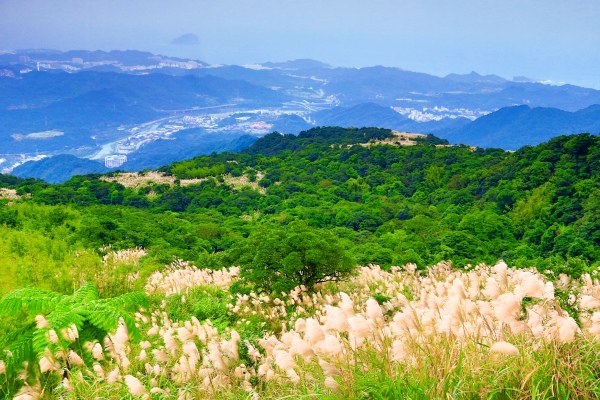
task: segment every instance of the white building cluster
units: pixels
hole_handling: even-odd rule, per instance
[[[125,155],[113,155],[105,157],[105,166],[108,168],[116,168],[127,162],[127,156]]]

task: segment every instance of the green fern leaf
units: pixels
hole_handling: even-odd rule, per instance
[[[148,298],[142,293],[130,293],[111,299],[99,299],[97,289],[92,285],[86,283],[71,296],[64,295],[50,291],[29,288],[13,291],[0,300],[0,314],[4,314],[16,316],[26,310],[31,316],[43,314],[50,327],[39,328],[33,323],[0,338],[0,349],[9,351],[0,355],[0,359],[4,359],[7,370],[6,381],[13,385],[21,386],[16,375],[22,369],[25,361],[29,362],[29,372],[38,373],[37,362],[47,348],[51,349],[57,346],[80,346],[82,342],[96,340],[100,341],[110,332],[115,332],[121,318],[127,326],[131,341],[141,341],[140,332],[131,313],[142,307],[148,307]],[[64,330],[74,325],[79,331],[79,340],[73,343],[64,334]],[[50,343],[48,333],[50,329],[55,329],[61,344]],[[89,355],[83,355],[88,362],[93,362]]]
[[[29,325],[4,336],[1,344],[4,351],[1,356],[5,363],[7,374],[9,376],[16,374],[22,369],[25,361],[31,361],[35,355],[33,350],[32,343],[34,324]]]
[[[50,329],[48,327],[43,329],[37,329],[33,330],[32,337],[32,349],[35,354],[39,356],[43,355],[45,348],[51,348],[52,346],[48,338],[48,333]]]
[[[143,293],[139,292],[130,292],[114,298],[100,300],[98,301],[116,308],[121,309],[128,312],[133,312],[137,311],[141,308],[148,308],[148,300],[147,296]]]
[[[97,289],[90,283],[86,283],[74,293],[73,299],[77,302],[83,303],[87,303],[94,300],[98,300],[99,297]]]
[[[34,315],[47,313],[52,309],[67,296],[55,292],[32,288],[25,288],[13,291],[3,297],[0,301],[0,314],[16,316],[25,308],[30,313]]]

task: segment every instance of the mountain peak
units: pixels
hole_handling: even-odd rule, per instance
[[[452,73],[445,76],[444,78],[455,82],[476,83],[495,83],[500,84],[506,82],[507,80],[497,75],[482,75],[472,70],[469,74],[460,74]]]

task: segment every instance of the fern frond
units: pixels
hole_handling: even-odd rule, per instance
[[[13,291],[0,300],[0,314],[17,316],[24,311],[32,315],[43,314],[50,327],[39,328],[33,323],[0,338],[0,349],[9,351],[0,355],[0,359],[4,359],[7,371],[7,382],[17,386],[21,385],[16,377],[18,372],[22,370],[26,361],[30,369],[37,369],[37,361],[43,354],[46,348],[52,349],[58,346],[77,346],[86,341],[102,340],[107,333],[114,332],[118,326],[120,319],[127,325],[131,341],[139,342],[141,335],[131,314],[141,307],[148,308],[148,299],[144,293],[128,293],[113,299],[99,299],[97,290],[93,285],[86,283],[71,296],[64,295],[50,291],[30,288]],[[64,334],[64,329],[76,325],[79,332],[79,340],[73,343]],[[58,334],[60,343],[51,343],[48,335],[49,329],[54,329]],[[87,363],[93,361],[90,355],[85,355]]]
[[[0,301],[0,314],[16,316],[25,308],[30,313],[34,315],[47,313],[51,310],[60,302],[68,296],[67,296],[51,291],[32,288],[23,288],[11,292],[4,296]]]
[[[94,300],[98,300],[99,298],[98,292],[94,285],[86,282],[85,284],[74,293],[73,298],[76,302],[86,303]]]
[[[90,306],[88,316],[88,321],[94,326],[106,332],[110,332],[115,330],[118,326],[118,322],[120,317],[122,317],[122,313],[118,308],[105,304],[100,303],[96,303]]]
[[[49,340],[48,336],[49,328],[39,329],[34,328],[32,334],[32,349],[33,353],[39,356],[43,354],[46,348],[51,348],[52,346]]]
[[[57,332],[61,330],[69,327],[73,324],[77,327],[78,331],[82,327],[84,323],[87,318],[87,310],[78,306],[73,308],[58,308],[53,311],[46,316],[46,318],[51,327],[53,327]]]
[[[136,324],[135,319],[133,318],[128,314],[124,314],[122,317],[128,330],[129,337],[132,342],[137,343],[141,340],[141,333],[139,329]]]
[[[32,344],[33,333],[35,326],[33,323],[6,335],[2,339],[1,345],[4,352],[1,353],[0,358],[4,359],[8,377],[9,376],[16,374],[23,368],[24,362],[33,360],[35,355]]]
[[[131,293],[126,293],[117,297],[113,298],[99,300],[99,303],[103,303],[109,305],[107,306],[113,307],[129,312],[133,312],[137,311],[141,308],[148,308],[148,297],[144,293],[138,292],[129,292]]]
[[[108,332],[93,325],[87,320],[80,332],[79,339],[80,343],[91,342],[102,342]]]

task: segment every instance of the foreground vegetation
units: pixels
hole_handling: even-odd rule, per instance
[[[286,397],[359,398],[564,398],[597,398],[600,394],[600,367],[597,356],[600,346],[600,282],[586,274],[576,281],[563,275],[553,282],[534,270],[508,269],[504,263],[458,270],[442,262],[420,273],[413,264],[385,271],[377,266],[361,267],[349,281],[319,284],[312,293],[301,286],[288,292],[267,294],[231,292],[239,277],[239,269],[203,270],[179,261],[163,272],[152,274],[145,291],[157,304],[135,314],[137,335],[131,335],[124,320],[103,340],[84,338],[90,327],[76,321],[67,329],[57,330],[55,321],[40,314],[36,319],[38,336],[44,343],[25,372],[7,367],[10,357],[1,365],[4,395],[25,379],[26,383],[16,395],[21,399],[48,395],[72,398],[131,398],[282,398]]]
[[[585,134],[555,138],[548,143],[514,152],[446,145],[434,137],[418,138],[414,147],[393,146],[389,130],[318,128],[295,137],[270,134],[239,154],[215,154],[169,165],[154,173],[77,177],[59,186],[0,175],[0,345],[0,384],[3,396],[28,396],[196,398],[270,398],[314,396],[337,398],[463,398],[598,397],[600,314],[600,287],[597,276],[600,260],[600,138]]]

